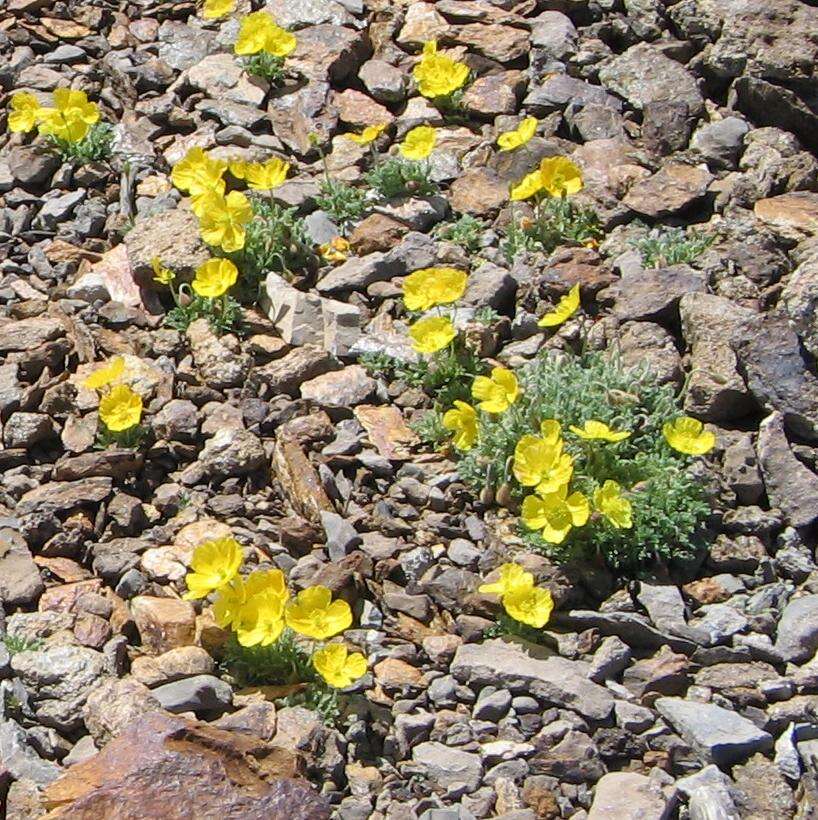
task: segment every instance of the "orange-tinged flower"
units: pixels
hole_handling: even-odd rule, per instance
[[[333,263],[341,263],[347,260],[350,249],[350,243],[344,238],[340,236],[335,236],[330,242],[319,246],[318,250],[322,257],[327,261]]]

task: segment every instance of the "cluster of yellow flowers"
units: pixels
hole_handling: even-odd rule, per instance
[[[58,88],[53,93],[54,107],[42,107],[36,96],[27,92],[18,92],[12,96],[8,123],[9,129],[13,132],[27,132],[37,127],[38,132],[43,135],[48,135],[67,142],[76,143],[84,139],[92,126],[100,120],[100,112],[97,104],[89,101],[85,92],[68,88]]]
[[[413,69],[413,75],[421,95],[430,99],[436,99],[447,98],[464,86],[468,80],[470,71],[466,64],[456,61],[445,55],[438,53],[436,41],[429,41],[424,44],[421,58]]]
[[[143,406],[141,397],[127,383],[113,384],[123,377],[125,369],[124,359],[120,356],[113,358],[104,366],[96,370],[84,380],[83,387],[101,392],[99,407],[99,417],[111,433],[121,433],[136,427],[141,421]]]
[[[451,304],[462,297],[466,289],[467,275],[464,271],[447,267],[433,267],[415,271],[403,281],[403,296],[406,307],[412,311],[425,311],[437,306]],[[451,319],[447,316],[430,316],[419,319],[409,328],[414,350],[419,353],[432,354],[446,347],[455,339],[457,332]]]
[[[433,127],[425,125],[412,128],[408,131],[398,149],[402,156],[406,159],[414,161],[420,161],[428,158],[436,145],[437,137],[436,131]],[[365,127],[360,134],[348,133],[343,136],[360,145],[369,145],[381,135],[386,128],[386,124],[377,124]]]
[[[206,243],[228,253],[240,250],[245,246],[246,228],[253,215],[251,203],[245,194],[235,190],[225,194],[226,188],[225,174],[228,169],[236,180],[244,181],[248,187],[254,190],[271,191],[283,184],[290,169],[290,164],[278,158],[272,158],[263,163],[252,163],[241,161],[228,162],[211,158],[202,148],[196,147],[188,151],[184,158],[174,165],[171,175],[172,182],[180,190],[189,194],[191,198],[191,208],[199,219],[201,236]]]
[[[330,590],[322,586],[309,587],[291,598],[282,570],[253,571],[244,579],[239,574],[243,559],[241,547],[232,537],[205,542],[197,547],[191,559],[191,571],[186,577],[188,589],[185,599],[201,599],[216,592],[213,616],[220,627],[232,629],[239,644],[244,647],[271,646],[279,639],[286,627],[298,634],[313,641],[325,641],[352,626],[352,614],[348,603],[340,599],[333,601]],[[362,653],[349,653],[345,644],[331,643],[313,652],[312,663],[315,669],[328,684],[339,689],[348,686],[366,673],[367,663]]]
[[[499,577],[497,581],[481,585],[478,589],[480,593],[498,595],[507,614],[519,622],[538,629],[543,627],[549,620],[555,604],[549,590],[535,586],[532,574],[513,562],[499,566]]]

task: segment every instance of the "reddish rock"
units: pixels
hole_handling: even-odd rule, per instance
[[[160,817],[164,820],[192,820],[206,816],[229,820],[320,820],[330,817],[328,803],[304,780],[279,776],[279,771],[291,769],[293,753],[248,736],[216,729],[205,724],[159,713],[151,713],[141,717],[96,755],[75,765],[45,791],[44,800],[50,810],[47,820],[97,820],[102,817],[112,820],[133,820],[146,817]]]
[[[180,646],[192,645],[195,641],[195,611],[189,602],[177,599],[146,596],[137,596],[131,602],[131,611],[145,649],[152,654],[159,654]]]
[[[398,245],[408,231],[407,227],[397,220],[382,214],[375,213],[367,217],[358,224],[349,237],[350,247],[358,256],[364,256],[377,251],[387,251]]]

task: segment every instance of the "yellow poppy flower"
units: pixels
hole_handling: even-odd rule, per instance
[[[632,527],[632,504],[621,495],[621,487],[616,481],[606,480],[601,488],[597,488],[594,493],[594,507],[615,527],[621,529],[628,529]]]
[[[437,305],[448,304],[456,301],[462,297],[466,289],[468,276],[464,271],[447,267],[421,269],[407,276],[403,283],[404,302],[408,310],[417,311],[425,311]]]
[[[543,190],[542,178],[538,169],[525,176],[518,182],[511,186],[510,191],[510,200],[515,201],[520,201],[528,199],[534,196]]]
[[[122,356],[116,356],[108,361],[106,365],[96,370],[87,377],[83,382],[83,386],[89,389],[93,389],[98,390],[111,384],[122,376],[124,372],[125,366],[124,360]]]
[[[543,187],[553,197],[575,194],[583,188],[583,180],[581,171],[568,157],[550,157],[542,160],[540,164],[540,173]]]
[[[512,470],[515,477],[522,486],[533,487],[542,495],[555,492],[568,483],[573,475],[573,458],[568,454],[563,452],[563,446],[561,441],[553,445],[538,437],[530,435],[525,435],[520,438],[515,448]]]
[[[458,400],[454,400],[454,409],[448,410],[443,417],[442,423],[444,428],[454,433],[452,441],[455,448],[465,451],[470,449],[476,441],[478,433],[476,412],[468,403]]]
[[[99,409],[99,417],[108,429],[113,432],[121,432],[132,428],[140,423],[142,411],[142,398],[127,385],[119,385],[114,387],[100,400]]]
[[[213,192],[203,195],[199,215],[201,235],[206,244],[220,247],[225,252],[229,253],[243,249],[245,241],[245,229],[253,215],[250,203],[245,195],[233,190],[225,197]]]
[[[427,158],[433,150],[436,142],[436,132],[433,127],[424,125],[416,127],[406,133],[403,143],[399,146],[399,150],[404,158],[414,161],[419,161]]]
[[[386,129],[386,124],[376,124],[365,127],[359,135],[351,132],[344,134],[343,136],[359,145],[367,145],[374,141]]]
[[[276,25],[274,25],[268,32],[267,38],[265,43],[264,50],[275,57],[284,58],[290,55],[296,48],[297,44],[297,40],[294,34]]]
[[[263,591],[252,596],[247,595],[247,599],[238,611],[238,616],[232,624],[239,644],[245,647],[259,646],[269,646],[279,638],[285,626],[283,617],[284,605],[281,599],[267,591]]]
[[[503,413],[516,401],[520,393],[518,381],[514,373],[506,368],[502,367],[494,367],[491,372],[491,377],[479,376],[475,377],[472,387],[472,396],[480,401],[479,408],[485,412],[494,413]]]
[[[328,684],[336,688],[345,688],[365,675],[367,671],[367,660],[361,653],[348,653],[347,647],[343,644],[333,643],[315,652],[312,657],[312,662],[315,669]]]
[[[247,599],[246,587],[242,578],[236,575],[228,584],[220,588],[213,607],[213,615],[218,626],[225,629],[231,626],[239,620],[241,610]]]
[[[203,19],[215,19],[223,17],[235,11],[236,5],[236,0],[205,0],[202,13]]]
[[[562,435],[560,423],[554,419],[547,419],[542,421],[540,426],[541,438],[550,446],[554,446],[560,443]]]
[[[352,614],[348,602],[341,600],[331,601],[331,591],[325,587],[318,585],[299,592],[295,600],[286,605],[285,614],[286,623],[289,627],[300,634],[318,640],[325,640],[348,628],[352,623]]]
[[[560,299],[555,309],[547,313],[539,320],[538,325],[542,327],[554,327],[563,323],[574,314],[580,305],[580,286],[577,284],[570,289],[568,293]]]
[[[248,14],[242,18],[237,39],[234,48],[235,53],[242,56],[253,55],[265,50],[271,32],[277,27],[273,18],[270,14],[264,11],[258,11]]]
[[[449,317],[427,317],[417,321],[409,329],[409,334],[413,341],[413,349],[419,353],[433,354],[446,347],[455,339],[457,332]]]
[[[421,60],[414,66],[413,75],[418,85],[418,90],[422,96],[432,99],[439,97],[447,97],[459,89],[467,82],[469,75],[469,69],[466,64],[437,53],[437,45],[435,41],[425,42]]]
[[[607,424],[594,420],[586,420],[581,428],[572,425],[568,428],[576,435],[585,440],[602,440],[610,442],[618,442],[628,438],[632,433],[624,431],[613,431]]]
[[[230,289],[236,283],[238,276],[238,269],[230,260],[219,258],[209,260],[198,267],[191,285],[197,295],[213,299],[220,297]]]
[[[183,159],[174,165],[171,174],[171,179],[175,187],[196,197],[213,192],[223,195],[225,188],[225,183],[223,176],[228,163],[210,158],[201,147],[196,147],[189,150]]]
[[[188,590],[183,597],[188,600],[204,598],[212,592],[217,591],[229,584],[237,575],[242,563],[243,557],[241,547],[233,537],[206,541],[195,548],[190,564],[192,571],[187,574],[186,579]]]
[[[583,526],[590,516],[590,505],[583,493],[575,492],[568,496],[566,483],[555,492],[542,495],[530,495],[524,499],[521,511],[521,519],[528,529],[540,531],[544,540],[550,543],[561,544],[573,528]]]
[[[333,263],[340,263],[347,260],[350,248],[350,243],[344,238],[340,236],[335,236],[330,242],[319,246],[318,250],[322,257],[327,261]]]
[[[534,587],[530,589],[517,591],[503,597],[502,603],[507,614],[519,622],[538,629],[543,628],[550,618],[554,605],[550,591],[539,587]]]
[[[91,126],[98,122],[100,118],[100,112],[98,106],[88,100],[85,92],[68,88],[58,88],[53,93],[55,108],[43,108],[38,115],[42,121],[39,129],[41,134],[47,134],[71,142],[79,142],[86,136]]]
[[[534,579],[532,573],[526,571],[516,563],[505,563],[499,567],[499,578],[495,581],[483,584],[478,587],[478,591],[482,594],[494,594],[501,597],[516,592],[530,590],[534,585]]]
[[[674,449],[684,454],[696,456],[707,454],[715,445],[715,436],[712,432],[705,430],[702,422],[693,418],[684,416],[663,424],[663,434],[668,444]]]
[[[278,158],[272,158],[263,163],[246,163],[243,169],[246,182],[251,189],[258,190],[273,190],[284,184],[291,164]]]
[[[279,599],[283,604],[287,602],[290,595],[283,572],[278,568],[264,571],[258,570],[251,573],[245,582],[246,599],[250,599],[257,595],[271,595]]]
[[[25,92],[19,92],[12,95],[8,120],[8,127],[11,132],[27,132],[33,129],[41,117],[42,108],[38,100],[33,94]]]
[[[171,270],[163,266],[159,257],[155,256],[151,259],[150,263],[154,273],[153,281],[157,282],[158,284],[169,285],[175,280],[175,273]]]
[[[497,139],[497,143],[501,151],[510,151],[520,147],[528,143],[535,133],[538,123],[536,117],[526,117],[515,129],[501,134]]]

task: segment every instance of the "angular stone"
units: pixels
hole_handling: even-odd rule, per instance
[[[151,654],[158,655],[180,646],[195,644],[195,610],[190,602],[172,598],[163,598],[148,596],[137,596],[130,601],[131,613],[140,635],[142,646]]]
[[[457,650],[450,671],[460,681],[480,686],[501,685],[514,693],[530,694],[561,707],[571,709],[590,719],[600,721],[606,720],[613,708],[613,697],[607,689],[587,680],[588,665],[556,657],[542,660],[528,656],[514,645],[492,640],[481,644],[466,644]]]
[[[146,686],[151,687],[186,677],[211,674],[216,666],[213,659],[205,650],[197,646],[181,646],[157,656],[139,656],[131,661],[131,673],[139,681]]]
[[[290,778],[294,763],[292,753],[254,738],[177,717],[154,713],[140,718],[98,754],[73,766],[45,791],[45,803],[50,810],[60,810],[60,817],[83,820],[110,815],[111,805],[123,816],[142,817],[156,816],[172,820],[186,820],[191,817],[191,806],[207,807],[206,812],[220,817],[247,820],[329,820],[329,804],[304,780]]]
[[[642,774],[627,772],[612,772],[603,776],[596,785],[593,802],[588,813],[588,820],[665,820],[671,815],[673,808],[673,801],[668,799],[656,781]]]
[[[235,352],[214,332],[207,319],[201,318],[196,320],[189,325],[185,334],[189,343],[196,368],[205,384],[217,390],[237,386],[243,383],[252,365],[252,357],[247,354]]]
[[[280,483],[293,508],[306,518],[316,524],[320,524],[320,512],[336,512],[324,490],[317,472],[297,442],[279,438],[276,443],[272,461],[272,472]]]
[[[232,704],[232,689],[229,684],[212,675],[197,675],[161,685],[151,691],[151,695],[156,699],[163,708],[173,713],[180,713],[192,711],[198,713],[223,712]]]
[[[160,704],[145,686],[132,678],[128,677],[122,679],[105,678],[89,692],[83,711],[83,720],[97,745],[100,749],[143,715],[160,709]]]
[[[267,456],[261,441],[254,433],[243,429],[227,428],[218,431],[206,442],[199,455],[199,460],[211,476],[221,478],[242,476],[263,468],[267,462]]]
[[[41,759],[29,743],[25,732],[18,724],[11,720],[0,720],[0,766],[16,780],[26,780],[35,783],[40,787],[45,786],[57,779],[61,773],[61,768],[55,763]]]
[[[0,325],[0,353],[31,350],[41,345],[65,335],[65,330],[62,322],[58,319],[47,317],[38,317],[30,319],[3,321]]]
[[[700,167],[676,163],[669,163],[647,179],[635,183],[629,190],[623,201],[625,205],[640,214],[654,219],[679,213],[695,203],[704,196],[713,177],[708,171]]]
[[[578,731],[568,731],[556,745],[534,756],[530,762],[531,769],[538,774],[547,775],[568,783],[594,783],[604,775],[606,770],[597,748],[588,735]]]
[[[343,407],[352,408],[369,400],[375,392],[377,384],[361,365],[350,365],[341,370],[329,372],[303,383],[300,390],[302,398],[307,399],[323,407]]]
[[[112,488],[112,480],[106,477],[97,477],[74,481],[52,481],[25,493],[17,504],[15,511],[19,516],[37,512],[42,514],[57,513],[66,513],[78,507],[101,502],[107,498]]]
[[[656,710],[669,722],[705,763],[714,763],[719,766],[726,766],[744,759],[758,751],[765,751],[773,746],[773,737],[742,716],[714,704],[689,701],[679,698],[659,698],[655,704]]]
[[[782,238],[789,241],[799,242],[806,238],[818,236],[818,192],[806,191],[796,191],[756,201],[754,208],[754,214],[761,222]]]
[[[706,291],[706,275],[685,265],[680,264],[664,268],[646,270],[636,269],[626,269],[620,280],[605,292],[615,296],[614,314],[622,320],[666,320],[674,318],[680,299],[686,294]]]
[[[417,435],[406,423],[398,408],[393,406],[359,405],[353,411],[355,416],[367,432],[370,442],[382,456],[391,460],[405,460],[411,458],[410,448],[420,443]]]
[[[413,761],[423,767],[425,773],[432,785],[444,791],[460,786],[469,794],[479,787],[483,772],[482,764],[478,755],[450,747],[438,742],[430,742],[419,743],[412,751]]]
[[[775,648],[785,662],[802,663],[810,658],[818,648],[818,595],[814,594],[800,597],[790,601],[785,608],[777,625],[777,636]]]

